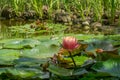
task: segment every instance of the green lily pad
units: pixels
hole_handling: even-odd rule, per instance
[[[40,43],[38,40],[30,39],[24,39],[21,43],[24,47],[28,47],[27,46],[32,48],[36,46],[37,45],[41,44]]]
[[[39,74],[40,72],[40,70],[31,68],[0,68],[0,71],[2,71],[7,74],[8,73],[12,74],[14,76],[18,76],[22,78],[31,77],[32,78],[34,76]],[[12,77],[12,76],[11,75],[11,77]]]
[[[11,40],[7,42],[3,45],[3,48],[9,48],[14,49],[18,49],[22,48],[21,41],[23,40]]]
[[[34,58],[46,58],[51,57],[58,52],[59,48],[58,43],[54,43],[54,40],[52,43],[52,39],[51,41],[42,42],[41,44],[37,46],[32,49],[26,49],[21,51],[21,56],[29,57]]]
[[[25,24],[27,25],[18,26],[14,26],[10,27],[10,30],[13,32],[22,33],[26,33],[24,34],[28,33],[32,33],[36,30],[34,28],[33,30],[30,26],[32,25],[30,24]]]
[[[111,75],[111,76],[115,76],[120,77],[120,58],[114,58],[116,59],[111,59],[104,62],[97,62],[96,64],[92,66],[92,70],[93,69],[99,72],[105,72]]]
[[[48,70],[54,74],[55,74],[59,76],[74,76],[72,75],[76,76],[80,75],[79,76],[84,74],[88,72],[84,69],[82,68],[81,68],[73,70],[74,69],[66,69],[58,66],[52,65],[51,64],[48,68]]]
[[[97,55],[96,51],[98,50],[96,49],[101,49],[105,51],[103,52],[114,52],[115,50],[112,44],[110,44],[112,43],[108,41],[104,41],[96,40],[90,43],[89,44],[87,48],[86,49],[86,53],[91,56],[92,56],[92,55],[96,57]]]
[[[13,50],[3,49],[1,50],[0,51],[0,64],[9,64],[13,63],[13,60],[18,59],[20,55],[19,51],[17,50]]]
[[[100,73],[95,73],[89,72],[88,74],[84,75],[85,76],[79,79],[84,80],[96,80],[100,79],[109,80],[113,80],[115,79],[111,79],[111,78],[109,74],[98,72]]]
[[[45,59],[39,59],[33,58],[24,57],[20,58],[14,61],[16,63],[15,67],[22,68],[20,67],[25,68],[31,68],[29,67],[36,68],[40,68],[40,65],[43,64],[49,60]]]
[[[74,58],[76,65],[81,65],[90,58],[87,57],[85,56],[75,56]],[[71,58],[65,58],[65,60],[69,60],[72,61]],[[68,64],[71,65],[73,65],[73,63]]]
[[[3,48],[16,49],[20,49],[26,47],[31,48],[35,47],[35,46],[40,44],[41,43],[37,40],[31,39],[25,39],[23,40],[11,40],[5,43],[3,47]]]
[[[48,70],[54,74],[61,76],[72,76],[72,74],[73,70],[71,70],[60,67],[52,65],[51,64],[48,68]]]
[[[77,76],[78,76],[88,73],[88,71],[87,70],[83,68],[78,68],[80,69],[76,69],[74,70],[72,75]]]

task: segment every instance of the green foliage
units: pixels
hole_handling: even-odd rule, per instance
[[[79,65],[80,66],[81,64],[82,66],[85,61],[89,60],[89,58],[84,56],[75,56],[74,59],[76,63],[76,65]],[[65,60],[70,60],[71,62],[71,58],[65,58]],[[71,65],[73,65],[73,63],[68,64]]]
[[[43,14],[43,8],[42,10],[43,5],[44,5],[42,0],[41,1],[39,0],[30,0],[31,5],[34,5],[32,6],[35,11],[36,11],[40,18],[42,18]]]
[[[47,42],[43,42],[39,45],[31,49],[28,49],[21,51],[22,55],[21,56],[29,57],[36,58],[47,58],[48,56],[48,58],[52,56],[56,53],[58,52],[59,48],[58,43],[54,43],[54,45],[51,40],[49,43],[49,41]],[[53,41],[53,42],[57,42],[55,41]]]
[[[37,25],[34,23],[30,24],[28,24],[21,26],[14,26],[10,27],[10,29],[12,33],[12,34],[17,36],[18,34],[18,36],[21,35],[27,35],[27,37],[31,37],[38,34],[42,35],[46,34],[49,35],[53,35],[58,34],[63,35],[64,34],[64,30],[68,27],[67,26],[60,24],[49,23],[45,24],[46,23],[41,23],[38,25]]]
[[[119,79],[120,75],[119,77],[119,62],[120,62],[119,58],[119,54],[116,54],[115,53],[113,45],[110,43],[112,39],[112,42],[116,41],[116,40],[115,36],[109,36],[110,41],[104,41],[103,36],[96,36],[98,37],[91,35],[93,36],[86,35],[88,36],[82,35],[75,36],[80,40],[84,40],[83,42],[79,41],[82,45],[85,41],[86,46],[87,44],[86,50],[79,50],[80,54],[76,54],[73,56],[77,66],[78,67],[74,68],[70,65],[73,65],[71,58],[68,56],[62,56],[64,62],[60,64],[62,65],[56,64],[54,64],[51,60],[51,59],[53,55],[58,53],[60,49],[60,44],[57,42],[61,41],[61,37],[57,39],[48,39],[50,38],[46,36],[35,39],[13,39],[0,41],[1,45],[0,54],[0,77],[2,80],[5,75],[6,77],[6,78],[14,80],[15,78],[16,80],[19,79],[44,79],[49,78],[55,80],[53,79],[57,79],[64,80],[62,79],[70,80],[74,79],[79,80],[87,80],[85,79],[92,80],[98,80],[102,79],[109,80]],[[101,60],[99,59],[93,58],[86,55],[87,51],[96,50],[94,49],[101,48],[108,52],[98,54],[96,54],[101,56],[105,54],[105,59],[101,58]],[[50,78],[49,72],[53,74],[52,75]],[[118,53],[120,52],[119,47],[118,48]],[[89,40],[87,40],[91,38],[93,39]],[[97,38],[97,40],[95,39],[93,38]],[[118,37],[120,36],[115,35]],[[112,55],[111,53],[112,50]],[[46,64],[47,61],[47,66]],[[43,71],[45,70],[46,72]],[[110,56],[111,54],[111,58]]]
[[[120,77],[120,70],[119,72],[120,68],[119,70],[120,66],[120,59],[118,58],[114,58],[116,59],[111,59],[104,62],[99,62],[94,65],[93,66],[92,68],[97,71],[100,72],[105,72],[113,76],[115,76]]]
[[[1,54],[0,59],[0,65],[13,65],[15,63],[13,62],[15,59],[19,59],[20,53],[18,50],[13,50],[5,49],[1,49],[0,52],[0,56]]]
[[[45,40],[47,41],[42,40],[26,39],[19,39],[17,40],[9,40],[0,42],[4,45],[0,45],[3,46],[1,50],[0,48],[0,73],[2,76],[6,75],[10,75],[13,77],[8,76],[9,79],[13,78],[14,79],[18,79],[15,77],[21,78],[19,79],[25,78],[25,79],[29,77],[31,78],[29,79],[34,79],[39,77],[39,79],[46,78],[50,77],[49,76],[48,74],[43,74],[42,69],[41,71],[40,65],[46,62],[47,61],[49,60],[45,58],[48,58],[52,56],[56,53],[58,52],[59,48],[58,40]],[[8,49],[3,49],[6,48]],[[15,50],[16,49],[18,50]]]
[[[94,20],[96,20],[100,21],[102,17],[103,14],[107,14],[107,16],[110,16],[111,22],[114,22],[114,20],[116,12],[117,11],[119,10],[120,6],[119,7],[120,1],[118,0],[98,0],[100,1],[94,0],[71,0],[73,1],[65,0],[8,0],[10,1],[4,0],[0,0],[1,3],[0,4],[3,10],[4,7],[9,5],[9,6],[13,7],[13,8],[17,15],[18,14],[20,13],[18,12],[22,12],[28,10],[35,10],[36,12],[39,16],[41,19],[43,16],[43,7],[44,5],[48,6],[49,10],[48,11],[50,14],[51,16],[53,12],[54,14],[54,10],[57,9],[62,9],[60,8],[67,10],[69,12],[73,11],[70,9],[72,8],[75,10],[72,12],[78,12],[82,18],[83,19],[85,20],[87,16],[88,17],[90,13],[91,15],[91,10],[94,14]]]
[[[54,34],[58,33],[60,35],[64,33],[64,31],[67,27],[67,26],[59,24],[49,23],[46,24],[46,25],[50,30],[49,29],[50,33],[50,34]]]
[[[27,48],[31,48],[35,47],[35,46],[40,44],[40,42],[36,40],[30,39],[26,39],[24,40],[13,40],[9,41],[4,44],[3,48],[7,48],[11,49],[9,48],[14,49],[19,49],[27,47]]]
[[[75,75],[73,76],[78,75],[82,75],[88,72],[84,69],[81,69],[71,70],[60,67],[52,65],[50,65],[48,69],[48,70],[54,74],[61,76],[70,76]]]
[[[96,54],[96,50],[98,49],[102,49],[106,51],[110,51],[114,50],[113,45],[108,41],[102,41],[96,40],[92,42],[91,42],[86,49],[87,52],[90,52],[94,54],[95,56]]]

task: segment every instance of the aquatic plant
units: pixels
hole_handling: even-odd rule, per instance
[[[31,37],[39,34],[40,35],[47,35],[45,34],[50,35],[55,35],[56,34],[63,35],[65,30],[67,27],[67,26],[60,24],[50,23],[42,22],[44,23],[38,22],[36,20],[36,22],[29,24],[27,24],[19,26],[14,26],[10,27],[10,30],[14,36],[16,35],[20,36],[18,35],[26,35],[29,37]],[[28,35],[26,34],[30,34]]]
[[[76,64],[73,57],[72,56],[71,50],[72,51],[78,47],[79,46],[78,42],[76,38],[71,36],[69,36],[64,38],[63,37],[62,47],[66,49],[66,51],[67,49],[73,62],[75,67],[76,67]]]
[[[120,47],[116,47],[119,51],[116,51],[116,48],[114,48],[112,44],[114,41],[118,40],[120,36],[118,34],[116,39],[116,36],[110,36],[108,37],[112,37],[107,40],[102,39],[101,41],[101,36],[81,35],[74,35],[78,38],[67,36],[69,37],[59,38],[54,40],[49,37],[43,36],[45,37],[40,36],[40,37],[36,39],[31,38],[23,39],[12,39],[4,40],[0,41],[0,55],[1,53],[0,60],[0,79],[17,79],[44,79],[55,79],[55,80],[59,78],[60,80],[67,79],[71,80],[76,79],[76,80],[83,79],[108,79],[119,79],[120,77],[120,64],[120,59],[119,52],[120,52]],[[66,39],[65,42],[66,43],[74,42],[74,47],[70,47],[66,46],[67,44],[64,45],[64,49],[60,46],[59,41],[63,42],[62,39]],[[71,49],[72,57],[73,57],[77,67],[75,68],[70,56],[68,52],[69,49]],[[77,46],[79,41],[81,46],[76,48],[75,46]],[[53,63],[51,59],[53,59],[57,61],[56,63]],[[46,73],[55,74],[51,76],[50,75]],[[74,51],[75,52],[78,51],[75,55]],[[97,56],[94,56],[95,52]],[[100,39],[95,39],[99,37]],[[89,53],[92,54],[92,55],[89,55]]]
[[[78,42],[76,38],[71,36],[68,36],[63,38],[62,47],[68,50],[68,51],[72,51],[73,50],[79,46]]]

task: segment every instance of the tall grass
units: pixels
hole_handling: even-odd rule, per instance
[[[49,13],[51,14],[55,11],[53,10],[60,9],[61,9],[61,6],[64,7],[65,10],[69,12],[71,12],[71,7],[75,7],[76,9],[76,11],[78,11],[80,16],[81,16],[83,20],[90,15],[92,11],[94,15],[94,19],[97,21],[101,20],[103,14],[108,14],[106,15],[110,16],[111,20],[111,22],[114,22],[114,18],[115,18],[116,11],[119,11],[120,9],[120,0],[0,0],[0,8],[4,8],[4,6],[8,6],[8,5],[12,7],[14,8],[12,9],[14,9],[16,13],[23,11],[25,11],[26,6],[25,5],[25,4],[29,4],[31,6],[30,9],[35,10],[38,15],[42,18],[43,14],[43,13],[42,9],[43,5],[47,5],[49,8]]]
[[[93,19],[97,20],[101,20],[103,13],[103,8],[102,1],[100,0],[95,0],[92,2],[92,6],[91,6],[93,9],[93,13],[95,16],[94,15],[95,18]]]
[[[35,11],[36,11],[40,18],[42,18],[43,13],[42,10],[43,4],[43,0],[30,0],[31,5],[34,5],[32,6]]]
[[[111,21],[114,22],[114,19],[116,11],[117,6],[116,5],[115,0],[111,0]]]

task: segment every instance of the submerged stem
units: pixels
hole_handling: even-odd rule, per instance
[[[77,67],[73,57],[71,53],[71,51],[68,51],[73,62],[75,69]]]

